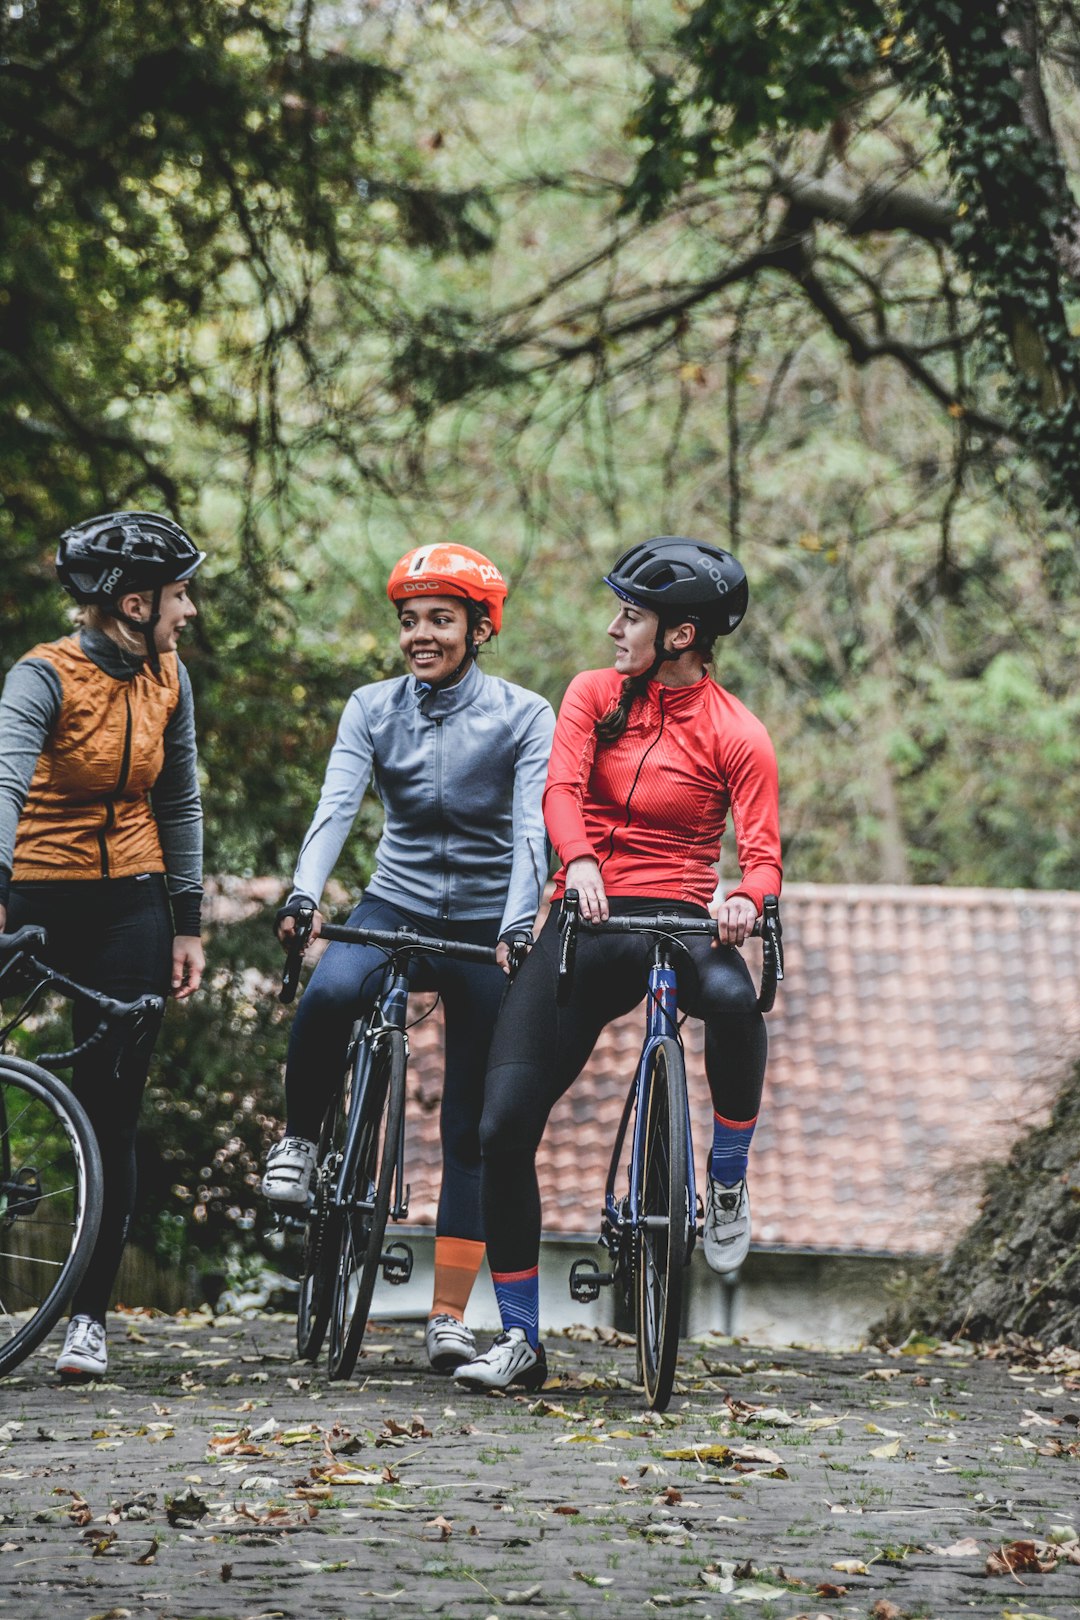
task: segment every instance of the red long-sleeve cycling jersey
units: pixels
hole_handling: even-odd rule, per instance
[[[617,704],[623,679],[613,670],[583,672],[570,683],[559,710],[543,803],[546,826],[564,866],[556,876],[556,896],[563,892],[566,864],[582,856],[597,859],[607,894],[677,899],[707,906],[715,893],[721,840],[730,811],[742,879],[729,893],[750,897],[760,913],[765,894],[780,894],[781,868],[776,757],[765,727],[740,701],[707,676],[690,686],[673,687],[651,680],[646,695],[634,702],[626,730],[615,742],[598,746],[593,726]]]

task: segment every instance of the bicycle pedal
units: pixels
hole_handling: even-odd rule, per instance
[[[569,1288],[571,1296],[575,1301],[582,1303],[592,1303],[598,1299],[602,1287],[609,1286],[614,1282],[614,1274],[601,1271],[596,1261],[589,1258],[581,1258],[571,1265],[569,1277]]]
[[[381,1256],[382,1274],[387,1283],[396,1286],[408,1282],[411,1276],[413,1267],[413,1254],[411,1248],[403,1242],[396,1242],[389,1245]]]
[[[281,1210],[275,1210],[273,1223],[270,1230],[288,1233],[304,1232],[308,1224],[308,1212],[306,1211],[302,1214],[287,1213]]]

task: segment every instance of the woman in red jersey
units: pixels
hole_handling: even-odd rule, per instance
[[[717,1271],[733,1271],[746,1256],[751,1236],[745,1165],[765,1078],[766,1034],[749,972],[737,950],[751,931],[767,894],[779,894],[781,869],[776,758],[764,725],[708,674],[714,640],[735,630],[746,612],[748,589],[744,570],[729,553],[693,540],[662,536],[627,551],[606,579],[621,604],[608,632],[615,644],[614,668],[582,673],[571,682],[560,708],[544,799],[546,827],[563,863],[556,879],[556,901],[568,887],[578,891],[584,919],[673,909],[717,917],[719,939],[689,937],[684,941],[695,968],[680,980],[680,1002],[706,1024],[705,1057],[714,1110],[713,1142],[708,1165],[704,1247],[707,1261]],[[570,1004],[557,1008],[558,906],[504,1002],[489,1057],[482,1127],[482,1197],[488,1256],[504,1328],[488,1351],[457,1370],[456,1378],[470,1388],[540,1387],[547,1373],[538,1331],[538,1267],[541,1214],[534,1159],[551,1108],[579,1074],[605,1024],[637,1006],[645,993],[653,944],[646,935],[581,935]],[[718,896],[716,864],[730,814],[742,877],[724,899]]]

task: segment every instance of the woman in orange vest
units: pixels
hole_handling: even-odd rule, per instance
[[[174,522],[148,512],[117,512],[89,519],[61,535],[56,563],[59,580],[82,607],[76,634],[32,648],[9,672],[0,701],[0,931],[37,923],[48,931],[50,958],[61,971],[109,996],[126,1000],[148,993],[186,998],[198,988],[205,965],[200,936],[202,829],[191,686],[176,653],[179,636],[196,613],[187,584],[206,556]],[[57,1370],[62,1376],[103,1376],[107,1369],[105,1317],[134,1205],[136,1121],[159,1025],[153,1025],[124,1050],[103,1044],[76,1062],[73,1085],[94,1126],[102,1156],[106,1194],[98,1243],[76,1296]],[[89,1034],[75,1008],[75,1039]]]

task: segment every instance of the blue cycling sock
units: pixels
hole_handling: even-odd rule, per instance
[[[757,1121],[757,1116],[747,1121],[739,1122],[728,1120],[714,1112],[714,1133],[710,1161],[710,1173],[715,1181],[730,1187],[747,1176],[748,1151]]]
[[[504,1273],[491,1272],[492,1278],[504,1331],[516,1327],[523,1329],[530,1345],[535,1349],[539,1343],[538,1318],[539,1310],[538,1267],[534,1266],[528,1270]]]

